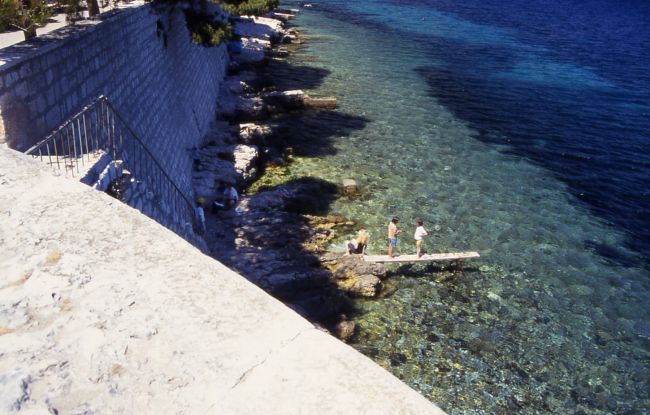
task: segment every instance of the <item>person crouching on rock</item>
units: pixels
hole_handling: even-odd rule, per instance
[[[359,254],[365,254],[369,241],[369,235],[365,228],[361,228],[358,232],[356,240],[358,241],[357,252]]]
[[[221,199],[221,203],[215,202],[215,206],[218,210],[220,208],[223,209],[229,209],[236,205],[239,201],[239,194],[231,182],[226,182],[219,186],[220,189],[223,185],[223,191]]]
[[[218,211],[223,210],[229,209],[233,207],[237,204],[239,200],[239,196],[237,191],[234,187],[232,183],[219,181],[215,185],[217,194],[217,198],[213,201],[212,206],[212,212],[216,214]]]
[[[368,245],[369,235],[367,231],[362,227],[358,232],[356,238],[348,241],[347,246],[348,250],[348,254],[365,254],[366,249]]]

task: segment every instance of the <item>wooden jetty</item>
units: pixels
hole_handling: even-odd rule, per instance
[[[443,253],[425,254],[419,257],[415,254],[411,255],[399,255],[391,258],[386,255],[364,255],[363,259],[367,262],[396,263],[405,262],[426,262],[449,261],[462,261],[462,260],[479,258],[481,256],[476,252],[459,252],[457,253]]]

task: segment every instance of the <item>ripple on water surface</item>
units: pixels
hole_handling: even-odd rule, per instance
[[[462,272],[437,267],[415,266],[392,267],[390,282],[399,288],[391,297],[357,302],[359,329],[353,345],[452,414],[539,413],[643,413],[650,406],[648,298],[650,277],[637,261],[625,265],[614,259],[626,254],[624,235],[594,216],[567,191],[567,186],[544,170],[509,152],[510,147],[477,140],[479,133],[429,94],[429,87],[417,68],[444,64],[424,57],[419,45],[389,33],[369,32],[377,28],[344,22],[316,9],[303,11],[298,21],[310,42],[286,63],[273,64],[269,70],[275,77],[292,74],[291,86],[305,88],[315,95],[336,95],[340,104],[338,111],[280,118],[278,122],[290,125],[290,144],[295,147],[296,161],[271,181],[312,175],[336,182],[348,177],[356,178],[364,192],[359,199],[339,199],[332,208],[366,226],[371,232],[370,252],[383,253],[387,220],[398,213],[404,231],[397,251],[411,254],[415,218],[421,217],[430,233],[425,243],[430,251],[478,250],[483,257]],[[342,249],[346,235],[341,235],[334,247]],[[307,74],[304,86],[300,84],[300,70]]]

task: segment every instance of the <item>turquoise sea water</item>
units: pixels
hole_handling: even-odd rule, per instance
[[[307,42],[286,62],[272,63],[270,70],[282,88],[299,87],[314,95],[338,97],[338,111],[311,113],[282,120],[289,129],[296,156],[286,172],[287,178],[314,176],[337,182],[350,176],[360,182],[362,197],[336,200],[331,210],[351,217],[371,231],[370,253],[385,252],[385,229],[391,216],[400,215],[403,232],[397,252],[412,253],[415,249],[412,239],[415,218],[422,218],[430,234],[424,245],[431,252],[478,250],[483,258],[468,265],[463,273],[425,266],[392,267],[390,283],[399,288],[391,297],[357,302],[358,331],[352,344],[451,414],[540,413],[635,414],[650,413],[650,271],[629,242],[632,234],[579,198],[575,184],[547,165],[523,154],[513,131],[533,130],[513,105],[509,121],[518,128],[479,130],[480,124],[450,103],[445,94],[472,95],[465,84],[450,76],[436,84],[430,75],[453,70],[450,60],[476,61],[494,45],[517,50],[517,61],[499,71],[481,72],[481,67],[463,69],[492,82],[520,82],[523,78],[533,94],[545,95],[551,87],[609,94],[617,85],[585,64],[554,58],[548,45],[523,43],[514,29],[475,22],[452,12],[406,4],[378,0],[354,2],[315,2],[295,20]],[[465,103],[476,117],[490,117],[497,103],[467,99]],[[524,112],[529,102],[505,89],[503,99],[519,104]],[[542,148],[554,145],[531,134],[526,146]],[[457,53],[430,53],[437,41],[440,48],[459,43]],[[343,250],[345,235],[341,235],[333,248]]]

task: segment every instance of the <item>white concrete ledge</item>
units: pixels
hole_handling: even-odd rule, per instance
[[[348,346],[322,332],[234,272],[205,255],[168,230],[125,205],[78,182],[52,176],[48,170],[21,154],[0,148],[0,370],[0,413],[196,414],[444,414],[441,410],[377,365]]]

